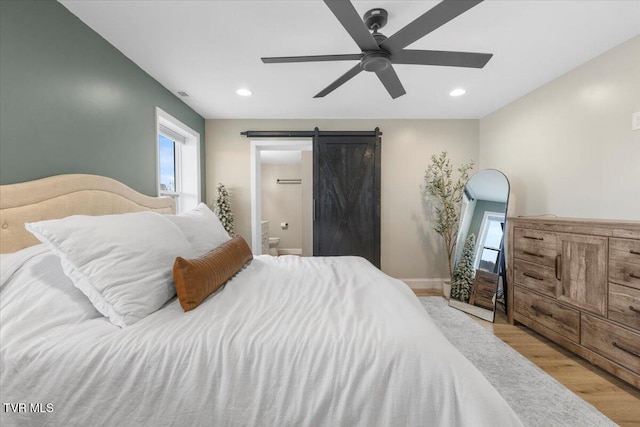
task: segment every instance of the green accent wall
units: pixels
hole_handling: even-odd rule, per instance
[[[159,107],[201,134],[202,199],[205,199],[205,122],[203,118],[60,4],[52,0],[30,0],[9,1],[1,0],[0,5],[0,184],[7,184],[67,173],[88,173],[112,177],[145,194],[156,195],[156,153],[155,106]]]

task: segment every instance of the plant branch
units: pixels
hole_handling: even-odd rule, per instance
[[[433,229],[443,238],[448,259],[449,274],[452,278],[452,260],[455,247],[459,223],[459,204],[462,199],[464,187],[469,177],[469,173],[475,163],[471,161],[457,168],[458,175],[457,179],[453,179],[453,168],[445,150],[439,156],[432,155],[424,177],[425,184],[421,189],[424,197],[429,197],[435,201],[434,212],[435,216]]]

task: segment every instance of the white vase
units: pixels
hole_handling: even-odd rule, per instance
[[[451,289],[451,282],[450,280],[446,280],[442,282],[442,290],[443,296],[447,299],[451,298],[450,297]]]

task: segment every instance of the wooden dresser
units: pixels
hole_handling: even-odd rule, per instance
[[[517,321],[640,389],[640,221],[612,221],[541,217],[508,218],[508,274],[509,322]]]

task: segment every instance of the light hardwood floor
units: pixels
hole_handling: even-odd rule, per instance
[[[640,427],[640,390],[633,387],[598,368],[581,358],[567,351],[540,335],[522,325],[512,325],[508,324],[505,313],[496,314],[496,322],[492,323],[470,316],[532,362],[622,427]],[[439,289],[414,290],[417,296],[436,296],[441,294]]]

